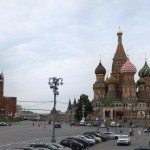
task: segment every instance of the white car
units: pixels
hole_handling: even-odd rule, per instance
[[[115,134],[112,132],[104,132],[103,134],[108,136],[110,140],[111,139],[119,139],[117,138],[121,135],[119,134]]]
[[[86,125],[91,127],[93,125],[90,123],[86,123],[88,124]]]
[[[100,126],[101,128],[105,128],[106,127],[104,123],[103,122]]]
[[[131,139],[129,135],[121,135],[118,137],[117,144],[118,145],[125,144],[126,145],[130,145],[131,143]]]
[[[80,126],[85,126],[85,121],[83,120],[80,121]]]

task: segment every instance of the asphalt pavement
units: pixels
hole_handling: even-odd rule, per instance
[[[29,145],[29,143],[42,142],[51,142],[52,136],[53,126],[51,125],[46,125],[46,128],[42,122],[39,127],[37,123],[35,123],[33,127],[33,123],[28,121],[19,124],[15,124],[11,126],[0,126],[0,150],[5,150]],[[87,148],[89,150],[98,150],[96,149],[105,150],[109,150],[107,149],[114,150],[134,150],[134,148],[136,148],[140,146],[149,146],[150,136],[146,133],[143,132],[143,129],[141,129],[141,135],[138,134],[138,132],[139,128],[134,128],[134,136],[131,136],[131,145],[127,146],[117,146],[116,140],[109,140],[105,142],[103,142]],[[72,127],[65,124],[61,126],[63,127],[61,128],[56,128],[55,131],[55,136],[56,140],[58,143],[64,138],[71,136],[77,135],[81,135],[85,132],[90,131],[95,131],[98,129],[95,127],[73,126]],[[109,128],[109,131],[119,134],[119,131],[121,130],[124,132],[121,134],[129,134],[129,128],[117,128],[111,127],[113,128]],[[106,131],[106,128],[101,128],[102,132]]]

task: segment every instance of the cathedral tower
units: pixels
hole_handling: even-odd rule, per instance
[[[118,83],[119,83],[116,90],[117,92],[117,96],[121,98],[122,94],[122,89],[121,91],[122,84],[123,76],[120,71],[121,69],[121,68],[126,61],[127,59],[126,52],[125,54],[124,48],[122,42],[122,36],[123,32],[121,30],[119,26],[119,31],[117,32],[118,40],[118,44],[115,54],[113,58],[112,69],[112,75],[116,78],[118,79]]]
[[[130,62],[129,57],[123,66],[122,65],[121,72],[124,76],[123,76],[122,91],[122,100],[128,100],[130,98],[136,98],[136,84],[134,80],[134,75],[136,72],[136,67]]]
[[[94,99],[100,100],[98,99],[102,98],[105,98],[105,91],[106,87],[105,78],[106,70],[103,66],[101,62],[100,60],[100,62],[96,69],[95,70],[96,77],[96,81],[93,85],[94,95]]]

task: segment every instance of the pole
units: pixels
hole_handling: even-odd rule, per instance
[[[56,92],[54,92],[54,103],[53,116],[53,132],[51,141],[52,143],[56,143],[55,134],[55,121],[56,107]],[[55,86],[56,86],[56,85],[55,84]]]
[[[49,84],[51,89],[53,89],[54,97],[54,105],[52,113],[53,113],[53,129],[51,142],[54,143],[56,142],[55,135],[55,122],[56,108],[56,95],[59,95],[58,88],[58,87],[60,84],[63,85],[63,79],[61,78],[51,77],[53,78],[49,78],[49,80],[48,84]]]
[[[81,120],[85,120],[84,115],[84,104],[83,106],[83,119]]]

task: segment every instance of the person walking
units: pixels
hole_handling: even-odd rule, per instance
[[[122,135],[123,131],[121,129],[120,131],[120,135]]]
[[[46,123],[44,121],[44,131],[46,128]]]

